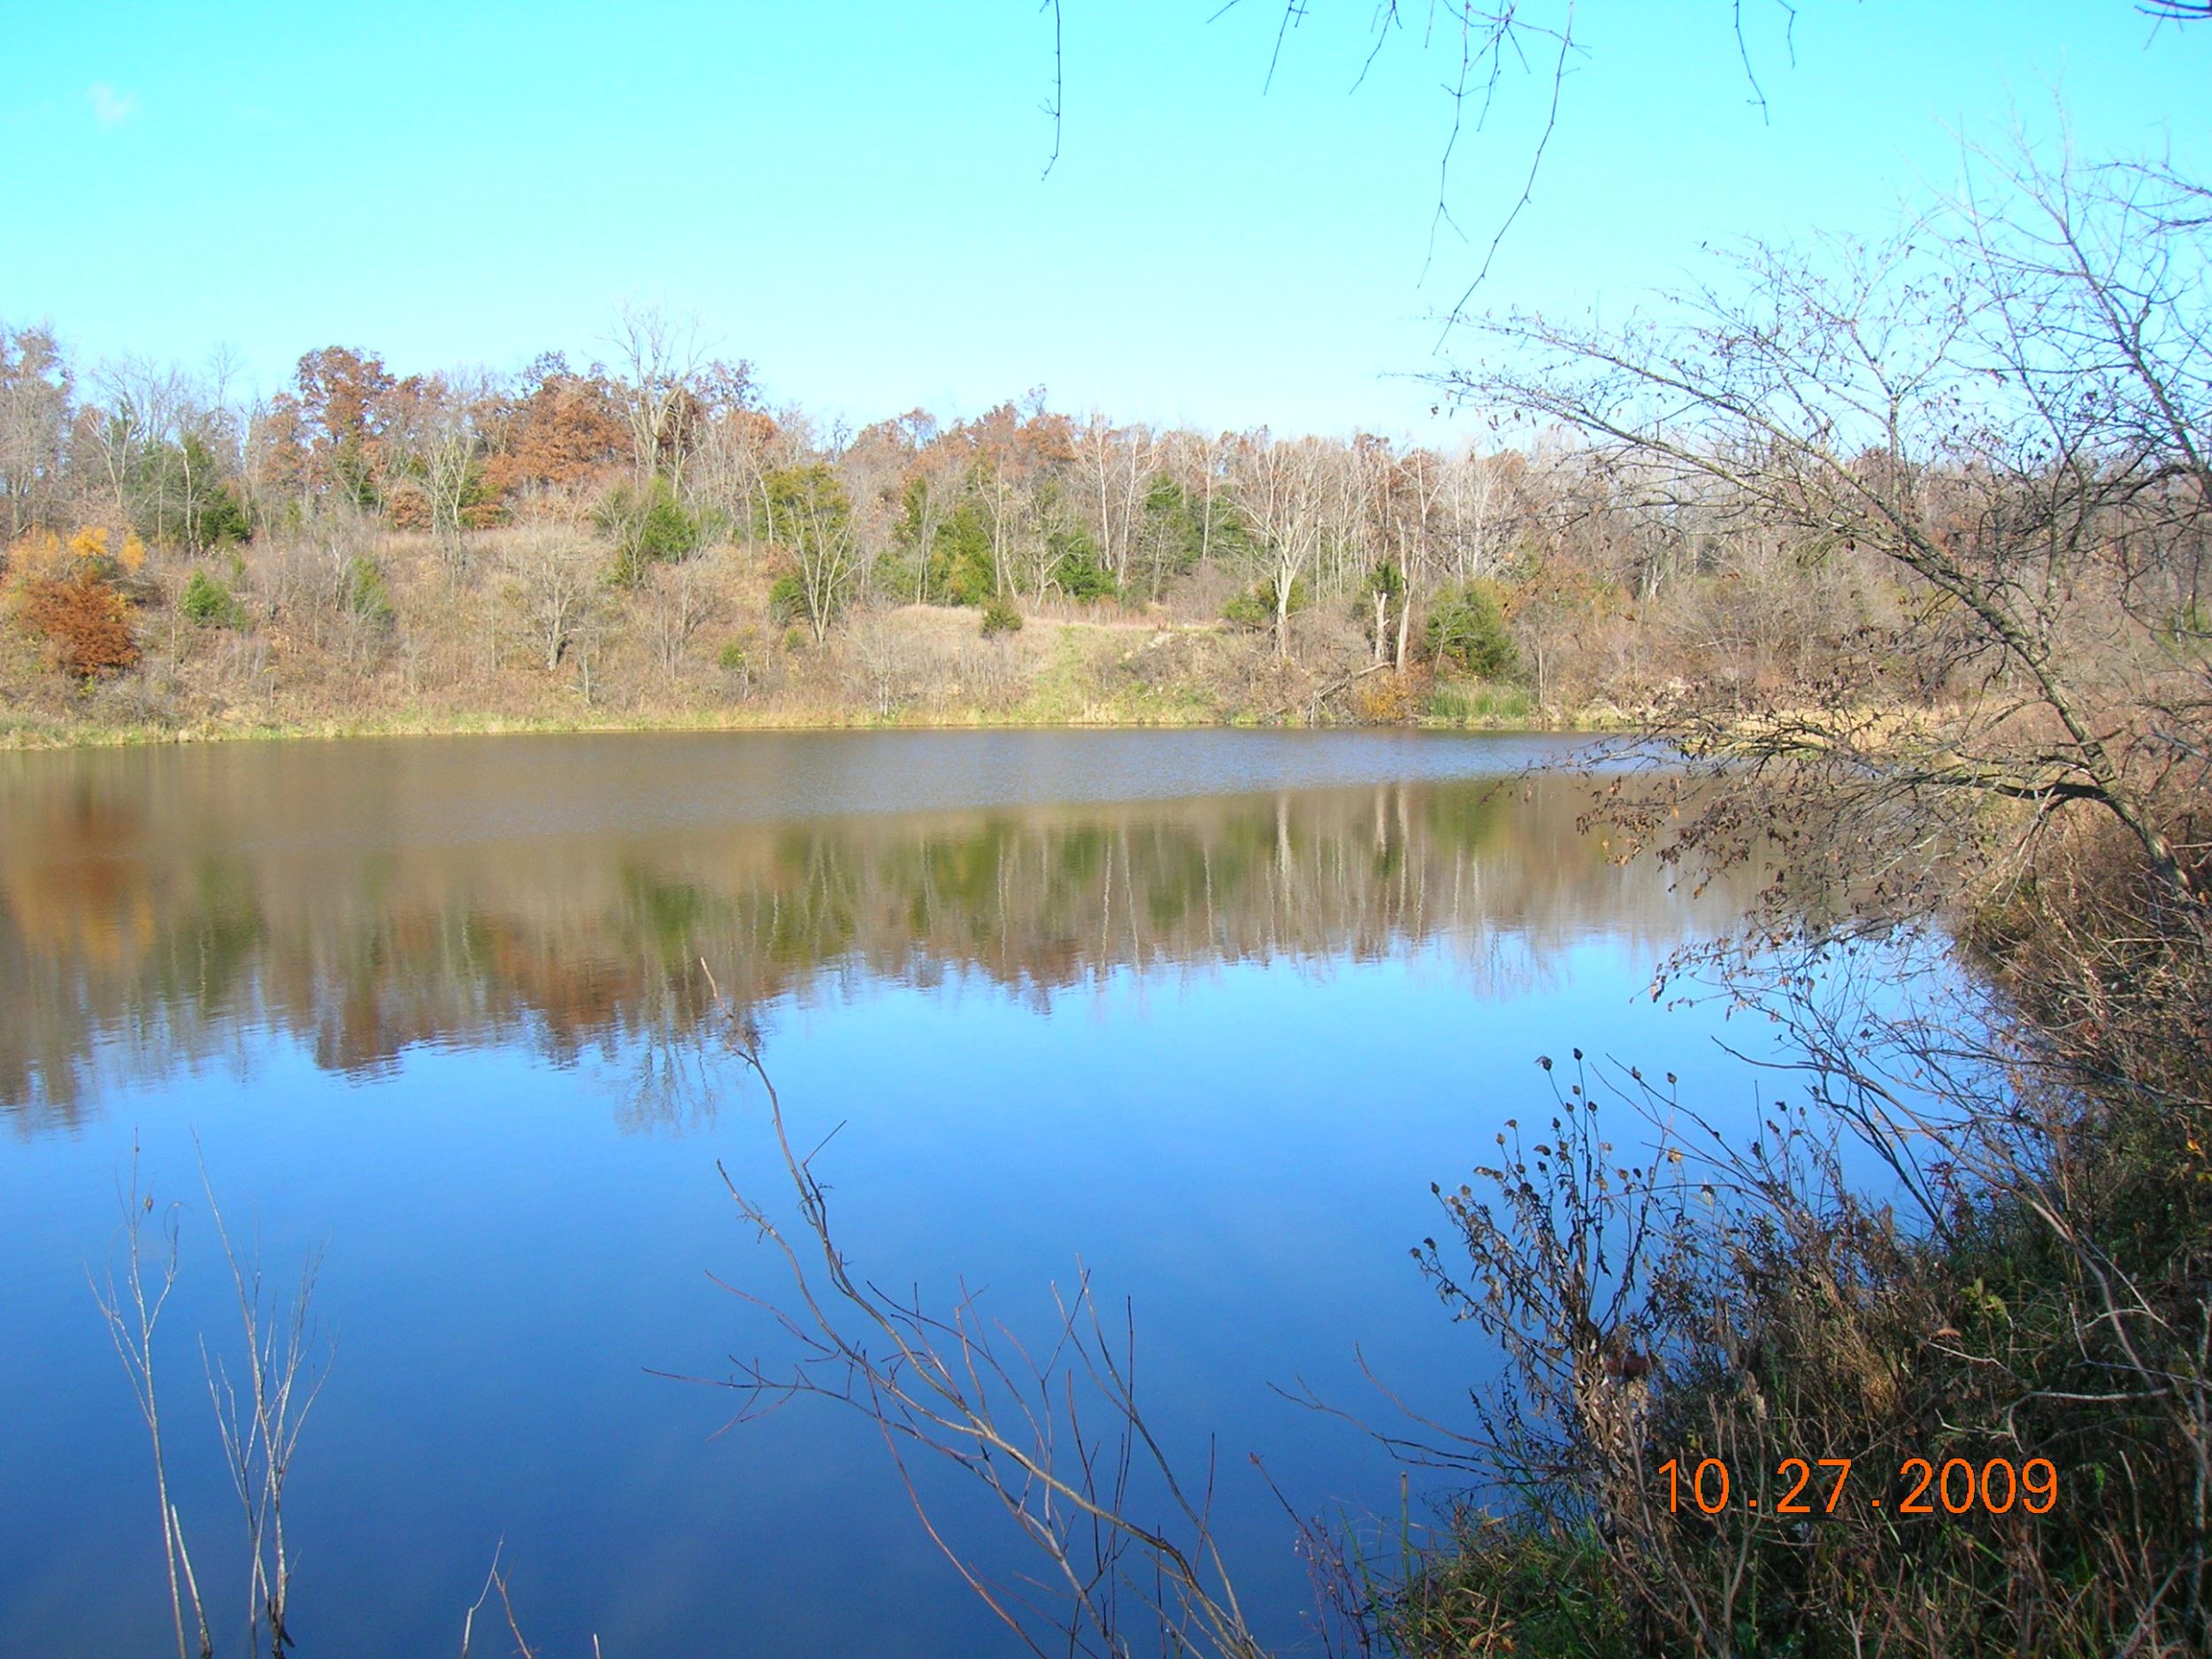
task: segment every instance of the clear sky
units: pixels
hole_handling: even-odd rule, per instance
[[[1401,34],[1356,91],[1373,0],[1313,0],[1266,86],[1281,0],[1064,0],[1064,119],[1051,175],[1052,19],[1030,0],[587,4],[386,0],[373,5],[7,3],[0,100],[0,319],[52,321],[85,357],[134,351],[197,362],[225,344],[272,390],[303,350],[333,342],[377,349],[401,372],[465,364],[512,369],[546,348],[589,359],[625,299],[696,315],[726,354],[753,358],[768,394],[859,422],[917,405],[966,415],[1041,382],[1058,407],[1209,426],[1436,434],[1419,374],[1440,366],[1434,312],[1455,301],[1525,171],[1548,76],[1509,80],[1487,131],[1460,139],[1452,202],[1472,242],[1446,236],[1426,259],[1440,157],[1449,126],[1447,52]],[[1771,0],[1745,0],[1750,58],[1770,109],[1755,107],[1724,0],[1579,0],[1579,58],[1534,201],[1505,246],[1480,303],[1617,308],[1693,267],[1703,241],[1885,227],[1915,182],[1955,176],[1958,133],[1991,134],[2016,109],[2048,127],[2055,88],[2084,151],[2157,149],[2202,162],[2212,110],[2212,26],[2155,26],[2120,0],[1798,0],[1793,56]]]

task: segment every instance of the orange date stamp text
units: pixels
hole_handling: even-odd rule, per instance
[[[1887,1508],[1900,1515],[1962,1514],[1978,1509],[1995,1516],[2008,1513],[2017,1505],[2029,1514],[2047,1514],[2056,1506],[2058,1473],[2050,1459],[2035,1456],[2016,1466],[2009,1458],[1991,1458],[1979,1464],[1957,1456],[1940,1463],[1916,1456],[1904,1460],[1896,1475],[1899,1493],[1893,1504],[1877,1495],[1863,1500],[1869,1508]],[[1782,1459],[1775,1472],[1781,1494],[1763,1513],[1790,1517],[1836,1514],[1844,1499],[1855,1460],[1833,1456],[1811,1460],[1793,1457]],[[1668,1509],[1674,1513],[1689,1507],[1713,1516],[1729,1509],[1737,1485],[1725,1461],[1708,1456],[1686,1471],[1679,1459],[1671,1459],[1656,1471],[1666,1479]],[[1761,1510],[1759,1497],[1747,1494],[1734,1502],[1749,1510]]]

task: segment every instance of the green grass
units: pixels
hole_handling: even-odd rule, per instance
[[[1527,726],[1533,721],[1537,710],[1526,689],[1509,682],[1440,680],[1432,687],[1424,723],[1451,726]]]

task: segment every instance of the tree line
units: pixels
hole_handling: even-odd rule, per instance
[[[696,326],[627,311],[609,333],[607,359],[578,365],[550,351],[515,373],[396,372],[375,351],[334,345],[306,353],[278,392],[249,398],[227,359],[195,372],[137,357],[76,363],[50,326],[0,327],[0,472],[16,651],[12,699],[65,720],[185,719],[212,706],[310,713],[347,694],[498,708],[519,696],[641,709],[778,695],[786,683],[888,714],[988,685],[989,663],[918,660],[882,619],[910,606],[972,611],[978,637],[1004,639],[1029,615],[1205,631],[1221,648],[1209,670],[1231,684],[1212,707],[1234,715],[1285,693],[1285,709],[1332,718],[1421,714],[1435,680],[1518,684],[1537,710],[1640,702],[1684,672],[1770,680],[1800,678],[1832,657],[1886,588],[1862,563],[1807,549],[1714,499],[1657,499],[1562,422],[1490,443],[1417,446],[1362,431],[1339,437],[1156,427],[1056,409],[1040,388],[964,420],[915,410],[857,429],[766,402],[751,363],[710,355]]]

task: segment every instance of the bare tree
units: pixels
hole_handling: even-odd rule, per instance
[[[771,415],[751,408],[729,409],[718,413],[703,429],[690,474],[698,495],[727,514],[741,536],[749,529],[768,534],[773,516],[767,480],[779,471],[805,464],[816,451],[812,422],[803,411],[794,405]]]
[[[1271,593],[1278,660],[1289,658],[1289,619],[1297,588],[1313,565],[1321,542],[1332,470],[1327,443],[1313,437],[1279,441],[1263,430],[1245,435],[1233,452],[1230,464],[1237,500],[1258,534]]]
[[[772,534],[794,560],[798,604],[818,647],[833,620],[865,584],[867,560],[854,524],[850,503],[835,472],[827,465],[818,465],[779,472],[769,480]]]
[[[588,616],[603,597],[604,572],[599,553],[573,527],[550,524],[525,527],[509,545],[505,558],[507,595],[524,633],[549,672],[557,669]]]
[[[680,488],[689,446],[680,419],[687,401],[696,401],[698,380],[709,353],[695,319],[672,319],[657,306],[641,307],[625,304],[618,311],[611,339],[628,378],[626,415],[630,431],[637,484],[641,488],[664,471]]]
[[[951,515],[966,484],[964,460],[940,443],[920,447],[908,469],[903,488],[904,532],[910,539],[906,549],[914,565],[916,601],[925,603],[930,603],[931,559],[937,545],[939,531]]]
[[[2149,280],[2175,260],[2202,269],[2202,224],[2146,219],[2131,195],[2081,198],[2079,242],[2127,254],[2139,277],[2102,260],[2022,250],[2008,220],[1975,204],[1892,240],[1808,258],[1757,250],[1731,282],[1682,296],[1666,319],[1615,333],[1516,315],[1488,324],[1495,366],[1453,380],[1457,394],[1582,430],[1632,493],[1659,505],[1704,500],[1784,534],[1809,563],[1843,550],[1884,561],[1916,595],[1901,627],[1875,654],[1877,680],[1853,676],[1809,708],[1721,708],[1693,695],[1665,724],[1694,754],[1816,768],[1859,810],[1886,795],[2008,797],[2034,804],[2039,826],[2073,803],[2107,811],[2136,839],[2160,881],[2193,902],[2200,880],[2158,800],[2212,767],[2200,733],[2212,689],[2203,653],[2171,647],[2186,608],[2151,615],[2139,603],[2145,549],[2192,546],[2168,522],[2182,509],[2206,523],[2200,460],[2212,408],[2201,393],[2208,328],[2200,286]],[[1896,694],[1925,711],[1897,718],[1872,711]],[[2156,354],[2154,373],[2128,362],[2129,342]]]
[[[91,376],[96,398],[87,403],[93,418],[85,423],[119,518],[128,518],[131,505],[128,492],[142,457],[151,445],[162,442],[173,428],[176,407],[183,396],[175,370],[160,368],[150,359],[126,357],[98,364]]]
[[[1156,450],[1155,435],[1143,426],[1116,427],[1102,413],[1094,411],[1089,420],[1076,434],[1076,447],[1084,488],[1098,532],[1098,544],[1102,559],[1119,588],[1130,581],[1133,549]]]
[[[495,389],[490,377],[480,370],[459,370],[403,383],[399,391],[411,395],[400,400],[404,418],[388,435],[406,466],[419,484],[427,507],[432,532],[449,568],[457,574],[466,567],[466,547],[463,536],[465,510],[478,477],[484,449],[483,414]]]
[[[145,357],[126,357],[99,364],[91,376],[96,396],[81,409],[78,429],[96,458],[119,517],[141,524],[150,535],[167,539],[197,555],[216,537],[209,519],[227,477],[236,474],[241,462],[242,419],[229,403],[228,384],[236,369],[227,353],[217,353],[205,376]]]
[[[665,678],[672,682],[680,676],[683,661],[699,631],[719,618],[723,609],[715,573],[707,559],[696,557],[671,565],[657,565],[650,574],[645,599],[646,618],[655,654]]]
[[[863,617],[849,635],[849,645],[854,686],[872,706],[879,719],[889,720],[910,696],[917,669],[926,660],[915,643],[880,612]]]
[[[11,329],[0,323],[0,499],[7,503],[9,539],[19,537],[38,522],[58,482],[73,379],[56,336],[49,326]]]

